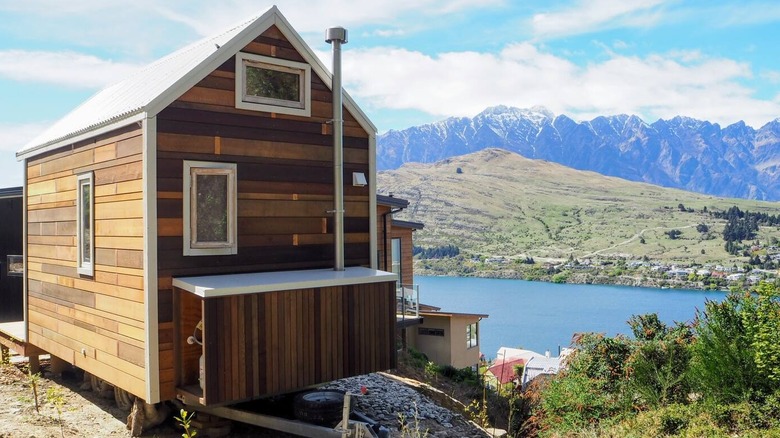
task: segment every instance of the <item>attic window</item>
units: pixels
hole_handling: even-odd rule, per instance
[[[237,253],[237,231],[236,227],[237,217],[236,202],[237,198],[236,185],[236,163],[184,161],[184,182],[183,205],[184,227],[183,234],[184,255],[228,255]]]
[[[311,69],[308,64],[239,52],[236,56],[236,108],[303,116],[310,117],[311,87]]]

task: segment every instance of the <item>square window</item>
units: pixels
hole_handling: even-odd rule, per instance
[[[94,276],[94,266],[93,262],[94,256],[94,205],[93,174],[91,173],[82,174],[77,177],[77,248],[78,255],[77,260],[77,272],[82,275]]]
[[[236,56],[236,108],[305,116],[310,116],[311,86],[311,67],[307,64],[240,52]]]
[[[184,255],[221,255],[237,253],[237,216],[236,163],[228,163],[185,161],[184,166],[184,236]]]

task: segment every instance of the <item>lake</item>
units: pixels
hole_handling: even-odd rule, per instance
[[[480,324],[480,350],[489,358],[495,358],[498,348],[502,346],[528,349],[543,353],[547,350],[557,356],[558,348],[569,346],[573,332],[598,332],[613,336],[619,333],[631,334],[626,321],[634,314],[657,313],[660,319],[668,324],[678,321],[689,321],[694,318],[696,309],[703,309],[705,299],[720,301],[726,296],[725,292],[645,288],[620,286],[561,284],[516,280],[473,278],[415,276],[415,282],[420,288],[420,301],[452,312],[489,314]]]

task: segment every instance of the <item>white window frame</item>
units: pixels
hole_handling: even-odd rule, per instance
[[[94,201],[95,194],[94,187],[94,179],[92,171],[77,176],[76,194],[77,236],[77,274],[87,276],[94,276],[95,254],[95,240]],[[85,236],[85,223],[83,217],[82,211],[84,203],[82,186],[90,186],[89,207],[89,235]],[[85,237],[88,237],[90,242],[89,253],[89,261],[84,260],[84,247]]]
[[[403,268],[402,251],[403,243],[401,238],[391,238],[391,262],[390,271],[398,275],[398,286],[401,287],[403,280]]]
[[[188,256],[219,255],[230,255],[237,254],[237,163],[192,161],[185,160],[183,171],[183,255]],[[194,201],[196,194],[192,177],[198,174],[228,174],[228,194],[227,198],[228,208],[227,214],[228,224],[228,242],[197,242],[193,240],[197,223],[197,217],[193,217],[193,213],[197,215],[195,209],[197,205]]]
[[[250,110],[311,117],[311,68],[309,64],[240,52],[236,56],[235,104],[237,108]],[[299,75],[301,95],[297,102],[250,95],[246,95],[246,69],[247,65],[273,70],[297,74]]]
[[[467,342],[467,349],[473,348],[479,346],[479,339],[478,335],[479,329],[479,325],[477,321],[473,323],[467,324],[466,328]],[[472,339],[474,339],[474,343],[472,345]],[[473,325],[473,330],[472,328]]]

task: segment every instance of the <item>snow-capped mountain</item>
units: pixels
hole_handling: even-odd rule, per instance
[[[514,151],[528,158],[541,159],[559,163],[577,169],[595,171],[606,175],[720,196],[780,201],[780,118],[768,123],[757,130],[741,122],[722,128],[717,124],[681,116],[648,124],[636,116],[623,115],[603,116],[584,122],[577,122],[563,115],[556,115],[541,107],[526,109],[498,106],[489,108],[473,118],[450,118],[439,122],[386,133],[379,136],[377,158],[379,170],[396,168],[407,162],[427,163],[492,147]]]

